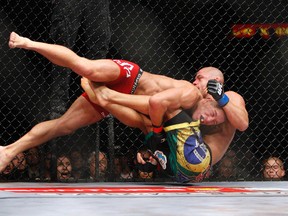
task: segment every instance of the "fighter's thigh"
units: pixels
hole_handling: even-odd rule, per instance
[[[99,121],[103,118],[101,114],[92,106],[90,102],[88,102],[83,96],[79,96],[74,102],[62,117],[60,117],[59,122],[60,127],[64,127],[68,130],[72,130],[73,131],[77,129],[94,123]]]
[[[87,76],[85,77],[93,81],[100,82],[111,82],[117,80],[120,75],[120,67],[113,61],[109,59],[99,59],[97,60],[88,60],[89,62],[89,64],[83,63],[86,65],[83,67],[89,67],[88,69],[91,73]]]

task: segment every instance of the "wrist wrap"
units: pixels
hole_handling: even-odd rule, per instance
[[[217,101],[219,106],[222,107],[224,107],[229,101],[229,99],[227,95],[225,94],[223,94],[222,98]]]
[[[153,124],[153,132],[156,133],[161,133],[163,130],[163,126],[162,125],[160,126],[154,126]]]

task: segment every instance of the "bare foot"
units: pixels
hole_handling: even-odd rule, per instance
[[[0,147],[0,171],[1,173],[4,169],[5,171],[5,169],[10,162],[11,160],[12,162],[13,157],[11,158],[6,152],[6,151],[5,147],[1,146]]]
[[[105,107],[109,102],[108,101],[109,89],[102,84],[96,83],[91,81],[84,77],[82,77],[81,80],[81,86],[87,94],[89,98],[92,102],[101,106],[101,107]]]
[[[10,37],[9,43],[8,44],[10,48],[26,48],[28,44],[31,40],[27,38],[19,36],[17,33],[13,32],[11,32]]]
[[[110,92],[111,90],[107,87],[101,83],[96,83],[89,80],[88,81],[88,82],[90,86],[94,93],[94,94],[97,99],[97,104],[98,104],[103,107],[107,106],[109,103]]]
[[[94,104],[98,104],[97,97],[96,98],[95,94],[92,89],[89,83],[89,80],[87,78],[83,77],[81,79],[81,86],[83,89],[87,94],[91,102],[96,103]]]

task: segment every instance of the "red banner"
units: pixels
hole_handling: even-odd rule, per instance
[[[274,35],[275,35],[279,37],[286,36],[288,36],[288,23],[285,23],[281,24],[236,24],[232,26],[232,35],[237,38],[250,38],[257,34],[260,34],[260,36],[266,39],[270,38],[272,33]]]

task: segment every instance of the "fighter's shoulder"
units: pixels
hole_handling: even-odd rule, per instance
[[[174,87],[189,86],[194,85],[190,82],[185,80],[179,80],[172,78],[168,76],[162,75],[157,75],[157,80],[159,81],[163,81],[168,82],[174,86]]]
[[[245,103],[244,98],[238,93],[234,91],[227,91],[224,93],[228,96],[230,100],[237,101],[240,103]]]
[[[190,86],[194,86],[191,82],[184,80],[175,80],[175,84],[176,83],[180,86],[186,87],[185,86],[189,87]]]

